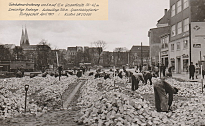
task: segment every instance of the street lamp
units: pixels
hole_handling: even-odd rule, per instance
[[[25,114],[26,112],[26,106],[27,96],[27,92],[29,88],[29,85],[25,85],[25,92],[26,90],[25,95]]]

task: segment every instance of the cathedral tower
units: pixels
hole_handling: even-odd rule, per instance
[[[20,42],[20,46],[25,46],[30,45],[28,37],[27,29],[25,27],[25,35],[22,27],[22,33]]]

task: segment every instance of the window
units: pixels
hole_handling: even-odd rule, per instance
[[[182,22],[179,22],[177,25],[177,33],[180,34],[182,33]]]
[[[189,0],[183,0],[183,9],[185,9],[189,6],[188,1]]]
[[[188,48],[188,40],[184,40],[183,43],[183,48],[186,49]]]
[[[188,72],[188,66],[189,62],[188,64],[188,59],[183,59],[183,72]]]
[[[184,32],[189,31],[189,18],[188,18],[184,20],[183,23],[183,30]]]
[[[165,44],[165,38],[162,38],[161,41],[162,46],[161,44],[163,50],[165,47],[166,49]]]
[[[177,50],[180,50],[180,42],[177,42]]]
[[[171,28],[172,32],[171,35],[174,36],[176,35],[176,31],[175,26],[174,24]]]
[[[169,37],[168,35],[165,39],[165,48],[168,48],[169,38]]]
[[[171,51],[174,51],[174,44],[171,44]]]
[[[172,5],[171,10],[171,16],[173,17],[175,14],[175,5],[176,4]]]
[[[177,13],[181,12],[182,8],[181,4],[181,0],[179,0],[177,3]]]
[[[166,48],[168,48],[169,38],[169,36],[165,36],[165,37],[161,39],[161,45],[163,49]]]

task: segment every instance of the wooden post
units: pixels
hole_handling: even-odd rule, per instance
[[[202,76],[203,68],[203,64],[201,56],[201,50],[200,53],[200,64],[201,72],[200,70],[201,74],[201,78],[202,88],[202,94],[203,92],[203,74]]]
[[[26,114],[26,109],[27,97],[27,90],[25,93],[25,112]]]
[[[201,61],[201,77],[202,89],[202,94],[203,92],[203,77],[202,73],[203,69],[202,66],[203,68],[202,63]]]

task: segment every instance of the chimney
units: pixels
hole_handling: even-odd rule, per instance
[[[166,14],[167,10],[168,9],[164,9],[164,14]]]

